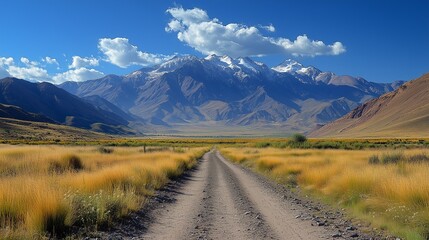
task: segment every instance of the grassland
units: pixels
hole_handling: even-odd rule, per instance
[[[178,176],[195,164],[197,160],[208,148],[129,147],[68,146],[39,145],[35,146],[21,145],[0,145],[0,239],[41,239],[54,236],[61,237],[76,228],[85,228],[90,231],[99,228],[107,227],[116,219],[140,208],[148,197],[152,195],[155,190],[165,185],[169,180]]]
[[[429,235],[429,172],[428,153],[423,149],[411,149],[393,150],[388,148],[359,150],[325,149],[302,149],[263,147],[256,145],[260,147],[227,147],[221,148],[222,153],[232,161],[242,164],[279,182],[294,188],[298,186],[306,194],[312,195],[338,208],[345,208],[353,216],[371,223],[374,228],[383,229],[407,239],[427,239]]]
[[[217,146],[232,160],[243,164],[284,184],[296,186],[331,204],[346,208],[355,216],[370,222],[375,226],[412,239],[425,239],[429,234],[429,184],[427,180],[429,165],[423,156],[429,144],[428,139],[311,139],[302,143],[283,138],[270,139],[252,138],[181,138],[154,136],[142,138],[58,139],[2,139],[0,147],[0,239],[22,239],[60,236],[84,228],[89,231],[109,226],[114,220],[140,208],[155,190],[163,186],[172,178],[176,177],[195,164],[198,157],[211,146]],[[414,156],[425,161],[397,161],[398,155],[405,159]]]
[[[356,149],[400,148],[425,148],[429,147],[429,139],[421,138],[399,138],[381,139],[377,138],[365,139],[311,139],[301,143],[292,141],[288,138],[240,138],[236,137],[224,138],[213,137],[185,138],[178,136],[149,136],[129,138],[123,137],[103,135],[100,134],[100,138],[95,138],[91,139],[85,138],[81,139],[77,138],[72,139],[68,138],[31,139],[21,138],[6,139],[0,138],[0,144],[6,144],[17,145],[21,144],[32,145],[42,145],[53,144],[58,145],[91,146],[112,146],[135,147],[154,146],[183,147],[220,146],[253,147],[262,148],[266,147],[283,148],[320,149]],[[66,131],[60,134],[67,135]]]

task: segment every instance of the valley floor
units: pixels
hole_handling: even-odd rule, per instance
[[[25,139],[12,145],[0,144],[0,239],[43,239],[67,237],[81,239],[395,239],[392,235],[410,239],[427,239],[429,226],[429,185],[427,181],[429,157],[427,140],[332,140],[310,140],[302,142],[292,139],[212,139],[149,138],[135,139],[95,140],[91,142],[81,142],[86,146],[72,145],[28,145]]]

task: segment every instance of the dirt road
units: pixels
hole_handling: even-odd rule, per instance
[[[303,239],[307,240],[316,239],[382,239],[383,237],[371,231],[361,231],[349,220],[344,217],[342,212],[312,201],[308,197],[298,195],[290,190],[244,168],[225,160],[218,151],[212,150],[204,155],[196,169],[158,192],[143,209],[133,214],[108,231],[99,233],[93,237],[99,239],[238,239]]]
[[[296,218],[296,213],[287,202],[277,193],[260,182],[259,179],[224,159],[217,151],[211,151],[204,156],[198,171],[195,172],[187,184],[180,190],[175,203],[167,206],[153,219],[153,223],[148,226],[147,232],[143,237],[147,239],[307,239],[319,239],[327,235],[326,231],[322,228],[315,226]]]

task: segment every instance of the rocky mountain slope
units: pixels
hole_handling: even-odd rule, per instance
[[[47,117],[44,116],[39,114],[31,113],[25,111],[19,107],[11,105],[8,105],[0,104],[0,118],[10,118],[20,120],[30,121],[37,122],[41,122],[54,123],[56,122],[52,120]]]
[[[54,121],[61,124],[88,129],[98,128],[100,124],[104,126],[106,130],[112,127],[112,131],[106,131],[110,133],[115,133],[117,126],[123,125],[127,125],[128,121],[121,117],[109,111],[104,110],[100,107],[97,107],[82,99],[52,84],[44,82],[40,83],[32,83],[27,81],[14,78],[5,78],[0,80],[0,103],[4,104],[17,106],[24,111],[33,113],[40,116],[37,118],[41,119],[40,115],[46,116],[50,122]],[[24,120],[34,120],[32,119],[23,119]],[[17,120],[22,118],[16,117]]]
[[[409,137],[429,137],[429,132],[426,130],[429,129],[429,73],[419,78],[404,84],[394,91],[383,95],[378,98],[369,101],[358,107],[343,117],[333,122],[326,125],[310,134],[313,137]]]
[[[321,71],[313,67],[305,67],[295,61],[289,60],[272,69],[260,62],[256,62],[249,58],[231,58],[227,56],[212,55],[205,58],[198,58],[194,56],[177,57],[154,67],[144,68],[124,76],[109,75],[100,79],[81,82],[67,82],[58,86],[82,98],[97,95],[121,108],[125,112],[138,116],[142,130],[173,132],[186,132],[195,129],[202,133],[211,131],[218,132],[223,129],[241,129],[246,132],[250,130],[262,133],[284,133],[309,131],[319,124],[324,124],[340,117],[367,100],[378,96],[395,88],[395,84],[384,84],[368,82],[364,79],[347,76],[338,76],[333,73]]]

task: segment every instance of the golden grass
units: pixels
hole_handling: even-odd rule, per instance
[[[109,225],[113,220],[141,207],[147,197],[151,195],[157,189],[165,185],[170,179],[179,175],[194,165],[196,161],[207,149],[203,148],[180,149],[180,151],[165,148],[158,152],[154,151],[144,153],[141,148],[133,147],[120,147],[108,148],[113,151],[108,154],[104,153],[97,147],[35,146],[20,146],[0,145],[0,238],[22,239],[61,236],[72,226],[77,226],[92,229]]]
[[[368,163],[369,157],[375,154],[379,155],[386,154],[392,150],[317,150],[283,149],[265,148],[261,149],[247,148],[224,148],[220,150],[232,160],[246,165],[282,183],[292,185],[298,185],[306,191],[314,194],[326,200],[334,205],[339,205],[346,208],[355,216],[373,223],[374,227],[385,229],[408,239],[425,239],[429,237],[429,163],[418,163],[380,164],[376,165]],[[406,156],[421,154],[423,150],[405,150],[401,152]]]

